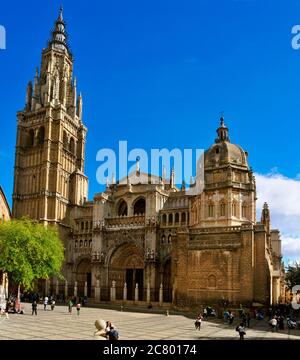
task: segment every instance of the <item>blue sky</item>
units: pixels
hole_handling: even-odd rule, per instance
[[[300,166],[299,133],[300,111],[300,50],[296,51],[291,47],[291,29],[296,24],[300,24],[300,1],[234,0],[213,1],[209,0],[181,1],[174,0],[128,1],[115,0],[111,1],[87,1],[83,2],[63,1],[64,12],[70,43],[75,59],[75,71],[78,87],[82,92],[84,121],[89,130],[86,151],[86,172],[90,180],[89,197],[101,189],[96,180],[96,152],[102,148],[117,148],[118,140],[127,140],[129,149],[139,147],[149,150],[153,148],[207,148],[214,141],[220,111],[224,111],[226,123],[230,130],[231,141],[243,146],[249,153],[249,161],[255,172],[261,176],[259,201],[269,200],[271,209],[273,202],[275,226],[282,228],[285,239],[291,243],[290,258],[294,254],[300,258],[300,225],[297,225],[300,214],[295,199],[300,198],[299,182]],[[2,134],[0,145],[0,182],[10,202],[13,183],[13,170],[16,129],[16,111],[23,109],[27,81],[33,78],[35,67],[40,65],[41,51],[46,44],[60,5],[60,1],[1,2],[0,13],[0,24],[6,28],[7,38],[7,50],[0,50],[0,113]],[[295,188],[295,197],[288,208],[293,208],[294,226],[288,227],[289,220],[282,221],[282,207],[278,199],[284,200],[290,191],[291,180]]]

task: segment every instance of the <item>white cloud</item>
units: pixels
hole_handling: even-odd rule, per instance
[[[257,186],[257,195],[258,199],[257,204],[257,216],[260,221],[260,215],[263,204],[266,201],[269,205],[271,216],[271,224],[272,228],[278,228],[281,233],[283,255],[285,258],[300,259],[300,182],[298,178],[294,179],[288,178],[278,173],[276,169],[272,169],[274,170],[269,174],[264,175],[260,174],[255,174]]]

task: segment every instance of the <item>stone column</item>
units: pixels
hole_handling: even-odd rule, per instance
[[[110,299],[111,301],[115,301],[116,299],[116,281],[113,280],[112,282],[112,286],[110,290]]]
[[[56,297],[59,293],[59,282],[60,281],[56,280],[56,287],[55,291]]]
[[[151,302],[151,294],[150,283],[148,280],[147,287],[146,301],[149,303]]]
[[[136,283],[135,292],[135,302],[138,302],[139,298],[139,292],[138,283]]]
[[[84,296],[87,297],[87,291],[88,293],[87,289],[88,291],[87,286],[87,282],[85,282],[84,289]]]
[[[65,298],[67,301],[68,295],[68,282],[66,279],[65,284]]]
[[[100,284],[99,280],[96,281],[95,294],[95,300],[96,302],[100,302],[101,298],[101,293]]]
[[[162,305],[163,303],[163,286],[161,282],[159,292],[159,305]]]
[[[127,285],[125,281],[123,291],[123,301],[127,301]]]
[[[75,281],[74,290],[74,297],[77,297],[77,281]]]

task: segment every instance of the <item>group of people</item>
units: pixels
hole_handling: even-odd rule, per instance
[[[81,304],[82,303],[74,301],[74,299],[70,299],[68,302],[68,311],[71,316],[72,312],[72,309],[74,305],[76,308],[77,316],[81,315],[80,314]]]
[[[106,338],[106,339],[111,341],[115,341],[119,339],[119,333],[111,321],[97,320],[96,319],[95,324],[96,330],[94,334],[95,336],[97,335]]]

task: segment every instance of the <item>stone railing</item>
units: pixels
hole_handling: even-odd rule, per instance
[[[196,229],[191,229],[190,232],[192,234],[212,233],[234,232],[238,232],[241,231],[242,227],[240,226],[230,226],[226,227],[211,227]],[[243,227],[244,229],[244,226]]]
[[[110,218],[106,218],[104,223],[106,227],[112,228],[117,227],[130,227],[145,226],[145,216],[143,215],[136,215],[132,216],[123,216]]]

